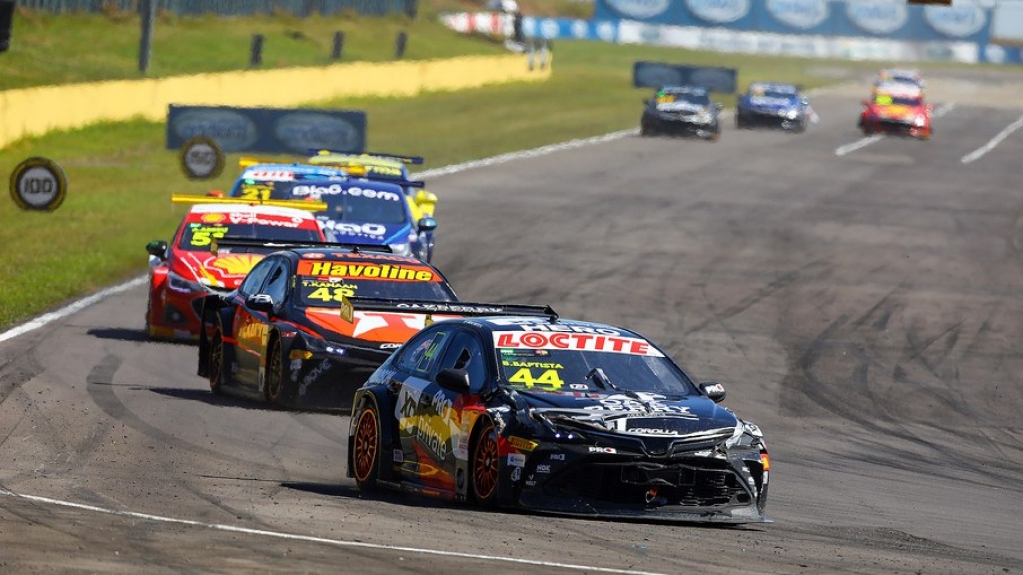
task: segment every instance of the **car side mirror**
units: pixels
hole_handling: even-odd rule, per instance
[[[715,109],[719,111],[723,109],[723,104],[719,103],[714,103],[714,105]]]
[[[870,105],[870,101],[868,100],[862,100],[861,103],[861,105],[865,107],[869,107]]]
[[[418,226],[420,230],[425,231],[431,231],[437,229],[438,223],[434,218],[430,217],[423,217],[418,222]]]
[[[646,99],[646,98],[642,100],[642,103],[647,106],[651,105],[652,100],[650,99]]]
[[[726,393],[724,386],[722,384],[714,382],[705,382],[699,384],[700,390],[710,399],[716,403],[718,403],[725,399]]]
[[[250,309],[267,313],[271,313],[274,308],[274,302],[272,296],[265,294],[255,294],[246,298],[245,305]]]
[[[928,104],[926,105],[926,109],[928,112],[932,112],[934,108],[934,105],[932,104]]]
[[[436,377],[437,383],[445,389],[460,393],[469,393],[470,385],[468,373],[462,369],[447,368],[439,372]]]
[[[161,240],[153,240],[146,245],[146,249],[147,253],[161,260],[166,260],[167,258],[168,242]]]

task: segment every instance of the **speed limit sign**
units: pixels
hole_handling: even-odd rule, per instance
[[[46,157],[31,157],[20,163],[11,174],[10,181],[10,194],[16,205],[25,210],[35,210],[52,211],[58,208],[66,197],[68,184],[66,176],[60,166]]]
[[[183,171],[191,179],[196,180],[217,178],[223,170],[225,161],[223,152],[213,138],[202,136],[197,136],[188,140],[182,145],[180,158]]]

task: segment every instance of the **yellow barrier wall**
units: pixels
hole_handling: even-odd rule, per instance
[[[538,81],[550,77],[550,69],[529,71],[526,57],[522,55],[470,56],[440,60],[337,64],[325,67],[246,71],[130,81],[116,81],[0,91],[0,148],[24,136],[41,135],[51,130],[77,128],[96,122],[124,120],[139,116],[156,121],[165,119],[169,104],[287,107],[345,96],[412,96],[425,91],[448,91],[514,81]]]

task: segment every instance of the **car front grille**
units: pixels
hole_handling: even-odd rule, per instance
[[[656,499],[659,505],[671,505],[700,508],[750,504],[753,498],[741,479],[725,460],[694,458],[688,461],[665,463],[651,461],[597,462],[583,463],[554,477],[544,485],[544,491],[556,496],[575,497],[611,504],[624,505],[649,505]]]

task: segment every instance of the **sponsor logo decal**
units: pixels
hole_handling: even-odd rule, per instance
[[[641,20],[656,17],[665,13],[668,9],[670,5],[670,0],[606,0],[608,6],[620,14],[628,18]]]
[[[540,443],[515,436],[510,436],[508,439],[509,444],[522,451],[532,452]]]
[[[312,277],[330,277],[372,279],[406,281],[434,281],[436,274],[431,270],[420,267],[386,264],[354,264],[324,261],[304,261],[299,261],[297,275]]]
[[[197,136],[205,136],[216,141],[223,150],[240,150],[248,148],[256,142],[257,136],[257,129],[255,124],[243,114],[227,109],[201,109],[184,111],[174,119],[171,128],[182,140],[189,140]]]
[[[495,347],[512,349],[516,348],[537,349],[567,349],[585,351],[594,351],[658,357],[663,357],[663,354],[644,340],[630,337],[579,333],[493,332]]]
[[[852,22],[864,31],[876,34],[885,34],[893,32],[904,26],[908,18],[908,10],[903,0],[860,0],[853,2],[847,2],[846,14]]]
[[[828,18],[828,7],[825,0],[767,0],[766,5],[767,11],[779,22],[795,28],[808,29],[815,27],[823,23]]]
[[[507,457],[507,462],[509,466],[514,467],[524,467],[526,459],[524,455],[519,453],[510,453]]]
[[[347,149],[361,149],[362,143],[359,130],[349,122],[331,115],[307,112],[288,113],[276,122],[273,131],[277,139],[287,148],[303,153],[312,148]]]
[[[981,30],[986,23],[986,17],[982,8],[975,4],[965,4],[946,6],[925,6],[923,16],[932,29],[943,35],[958,38],[964,38],[975,34]]]
[[[723,24],[733,22],[740,19],[748,14],[750,9],[750,0],[686,0],[686,5],[693,14],[699,18],[711,23]]]
[[[591,453],[617,454],[617,449],[609,447],[604,447],[588,446],[588,452]]]

